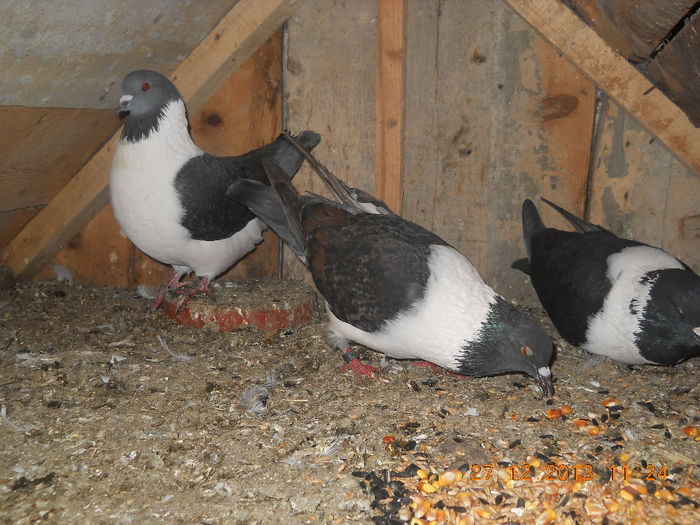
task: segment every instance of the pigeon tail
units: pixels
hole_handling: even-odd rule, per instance
[[[282,170],[291,179],[300,168],[305,158],[304,152],[309,151],[316,147],[320,142],[320,135],[314,131],[307,130],[294,137],[285,131],[280,136],[274,143],[274,147],[269,151],[264,152],[264,156],[271,158]],[[302,150],[294,143],[290,144],[290,137],[301,146]],[[288,140],[281,139],[283,137]]]
[[[339,203],[351,209],[356,209],[370,213],[377,214],[393,214],[389,207],[382,201],[360,189],[350,187],[332,173],[319,161],[310,153],[310,149],[300,140],[301,136],[296,138],[285,132],[281,134],[305,157],[307,161],[317,173],[331,193]]]
[[[302,199],[291,184],[290,180],[279,165],[269,158],[263,158],[262,163],[272,187],[277,194],[282,205],[287,224],[287,228],[291,242],[289,243],[295,253],[299,252],[304,253],[305,237],[301,221]],[[304,261],[304,257],[300,256]]]
[[[263,183],[249,179],[241,179],[231,184],[226,194],[249,209],[280,237],[301,260],[305,260],[304,247],[291,232],[279,197],[273,188]]]
[[[523,237],[527,254],[527,259],[531,261],[531,242],[535,234],[545,229],[545,226],[541,219],[539,214],[534,204],[530,199],[527,199],[523,202],[522,211]],[[522,270],[520,266],[515,267]]]
[[[608,231],[597,225],[588,222],[572,214],[566,210],[546,199],[541,196],[541,200],[548,204],[557,211],[573,225],[578,231],[582,233],[598,231]]]

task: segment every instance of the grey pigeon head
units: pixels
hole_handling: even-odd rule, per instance
[[[122,95],[115,113],[125,121],[122,138],[134,142],[148,137],[151,131],[158,129],[159,121],[163,114],[163,110],[172,102],[182,99],[176,87],[164,76],[154,71],[146,70],[139,70],[129,73],[122,82]]]
[[[700,355],[700,277],[689,269],[665,269],[649,272],[644,278],[653,282],[649,300],[645,306],[644,314],[640,323],[640,328],[636,334],[636,341],[642,356],[657,364],[672,365],[692,357]]]
[[[553,345],[552,340],[540,324],[498,295],[495,301],[492,305],[487,318],[482,325],[476,339],[463,344],[463,352],[459,359],[461,373],[477,376],[483,376],[517,372],[525,373],[537,381],[545,395],[550,396],[553,392],[551,371],[549,367],[553,356]]]

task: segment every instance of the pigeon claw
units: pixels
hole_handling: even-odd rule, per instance
[[[362,386],[362,375],[374,378],[373,373],[379,370],[371,365],[362,364],[359,360],[360,359],[356,357],[348,363],[340,367],[339,369],[342,373],[349,368],[353,370],[355,377],[357,386]]]
[[[202,293],[206,295],[211,298],[212,296],[211,291],[209,287],[210,279],[206,277],[202,277],[197,285],[193,287],[180,304],[176,310],[176,314],[179,314],[192,298],[199,293]]]
[[[349,368],[353,369],[357,385],[362,387],[362,374],[374,379],[373,373],[379,370],[378,369],[369,365],[362,364],[349,345],[342,353],[344,361],[347,363],[339,368],[340,372],[343,372]]]
[[[181,276],[178,272],[174,272],[170,279],[166,283],[161,290],[152,307],[152,311],[155,313],[164,301],[166,292],[170,291],[174,291],[177,293],[182,293],[181,290],[182,287],[186,286],[186,283],[180,281]]]

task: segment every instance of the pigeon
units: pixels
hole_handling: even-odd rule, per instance
[[[374,368],[360,363],[349,343],[354,342],[397,359],[424,360],[459,374],[474,376],[486,376],[514,372],[527,374],[535,378],[546,396],[553,393],[550,365],[553,351],[553,342],[541,326],[490,288],[467,258],[435,234],[393,213],[383,202],[360,190],[347,187],[307,152],[307,158],[340,202],[333,201],[316,195],[299,196],[284,172],[274,160],[265,158],[263,164],[273,187],[251,180],[239,180],[229,188],[229,195],[247,206],[280,235],[309,270],[317,289],[326,301],[329,320],[329,342],[342,351],[346,364],[340,369],[352,368],[358,386],[363,375],[372,376]],[[279,211],[269,203],[279,197],[285,215],[269,217],[268,210]]]
[[[514,266],[528,274],[539,299],[561,336],[570,343],[590,353],[608,357],[626,364],[672,365],[700,354],[700,277],[685,264],[662,249],[632,240],[621,238],[599,226],[581,219],[546,199],[542,199],[567,219],[578,231],[563,231],[545,227],[533,202],[529,199],[524,201],[522,210],[523,234],[528,258],[514,262]]]
[[[229,268],[262,241],[261,233],[267,227],[251,211],[225,196],[229,185],[242,177],[268,182],[261,163],[262,157],[271,157],[292,178],[305,159],[289,142],[280,136],[274,142],[239,156],[221,157],[206,153],[195,144],[190,135],[185,103],[176,88],[164,75],[148,70],[136,70],[127,75],[122,84],[123,93],[116,112],[124,123],[111,166],[110,181],[111,201],[115,216],[123,232],[139,249],[158,261],[172,266],[175,271],[153,304],[154,312],[160,306],[167,290],[176,291],[186,285],[180,279],[191,271],[200,279],[180,304],[179,310],[197,293],[211,295],[209,287],[211,280]],[[320,136],[312,131],[303,131],[297,139],[311,150],[320,142]]]

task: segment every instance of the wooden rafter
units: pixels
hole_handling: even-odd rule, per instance
[[[685,114],[669,99],[627,61],[607,44],[571,10],[558,0],[504,0],[586,75],[613,99],[638,120],[650,133],[656,137],[692,169],[700,174],[700,128],[695,128]]]
[[[240,0],[212,31],[170,75],[186,102],[191,115],[196,113],[236,69],[283,25],[300,4],[300,0]],[[107,203],[109,198],[108,182],[111,162],[118,137],[118,132],[83,166],[69,182],[19,233],[8,245],[2,253],[4,263],[11,267],[18,278],[31,278],[39,272],[71,238],[75,236]]]

